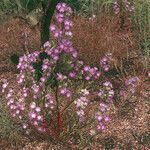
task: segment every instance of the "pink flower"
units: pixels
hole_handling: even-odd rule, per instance
[[[56,30],[56,26],[52,24],[51,26],[50,24],[50,29],[52,32]]]

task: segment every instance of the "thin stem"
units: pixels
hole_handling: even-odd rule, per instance
[[[57,106],[56,105],[57,109],[57,126],[58,134],[60,134],[60,113],[59,106],[58,93],[58,86],[57,84],[55,91],[56,104]]]
[[[74,100],[70,102],[61,112],[63,114],[64,113],[66,109],[68,109],[70,105],[74,102]]]

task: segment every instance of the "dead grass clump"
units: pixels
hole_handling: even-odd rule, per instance
[[[94,64],[98,62],[100,57],[106,53],[108,52],[112,52],[116,58],[120,58],[127,57],[131,51],[135,50],[136,45],[131,31],[130,20],[128,19],[126,20],[126,24],[123,30],[120,30],[119,19],[119,18],[114,16],[108,15],[104,15],[96,19],[90,20],[87,18],[81,17],[76,17],[73,19],[74,25],[73,31],[74,35],[73,40],[75,47],[78,51],[82,58],[88,62],[92,63]]]

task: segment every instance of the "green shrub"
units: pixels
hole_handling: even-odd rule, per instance
[[[150,51],[150,1],[148,0],[143,1],[135,0],[134,2],[135,8],[135,12],[133,16],[133,22],[134,27],[137,31],[137,35],[136,35],[139,42],[139,45],[140,53],[145,56],[149,55]]]

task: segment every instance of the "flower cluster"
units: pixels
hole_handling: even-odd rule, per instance
[[[58,60],[60,58],[60,54],[63,52],[67,54],[70,54],[73,58],[77,58],[77,52],[73,47],[72,41],[70,39],[72,36],[71,28],[73,25],[72,21],[69,18],[72,13],[72,9],[67,5],[64,3],[59,3],[56,8],[56,14],[55,16],[56,24],[51,24],[50,26],[50,30],[52,34],[57,41],[58,42],[58,46],[54,48],[49,51],[47,51],[48,55],[49,53],[53,59]]]
[[[75,49],[74,50],[73,45],[71,41],[67,39],[63,39],[59,44],[59,46],[60,50],[66,53],[71,55],[73,58],[77,58],[77,53]]]
[[[97,130],[100,131],[104,131],[106,128],[106,123],[110,121],[111,120],[109,116],[107,115],[106,115],[108,107],[109,106],[105,103],[100,103],[99,108],[99,112],[97,112],[95,116],[97,121]]]
[[[26,71],[28,69],[32,72],[34,72],[34,69],[32,65],[31,64],[31,63],[36,62],[37,58],[38,58],[39,52],[38,51],[34,51],[36,52],[26,55],[25,55],[19,58],[19,64],[17,66],[18,69],[24,71]]]
[[[64,87],[60,87],[59,90],[61,95],[66,96],[64,97],[70,98],[72,94],[72,93],[68,88]]]
[[[128,1],[130,0],[123,0],[126,10],[130,12],[133,12],[135,8],[134,7],[131,3],[131,2]]]
[[[39,96],[40,92],[40,86],[36,84],[33,84],[31,88],[32,90],[34,100],[35,98],[36,100]]]
[[[84,62],[81,60],[76,60],[76,62],[75,63],[71,63],[70,65],[72,69],[72,71],[68,73],[70,74],[68,76],[72,79],[76,78],[77,77],[82,76],[82,71],[80,70],[82,70],[84,66]]]
[[[103,88],[99,90],[98,95],[99,97],[107,102],[112,102],[112,100],[114,96],[114,92],[113,87],[111,82],[107,81],[104,83],[103,84]]]
[[[43,116],[39,113],[41,113],[41,108],[37,106],[35,102],[31,102],[30,104],[29,113],[28,112],[30,123],[37,128],[37,130],[41,132],[45,132],[47,130],[42,126],[43,122]]]
[[[54,110],[55,106],[55,103],[54,98],[50,93],[45,96],[46,100],[45,104],[45,108],[49,108],[48,109],[50,113]]]
[[[1,89],[2,93],[4,93],[6,88],[7,88],[8,84],[8,81],[6,79],[2,79],[2,84]]]
[[[82,73],[84,77],[84,79],[88,81],[94,79],[99,79],[99,78],[101,74],[98,68],[96,67],[90,67],[88,64],[86,67],[85,65],[82,71]]]
[[[25,108],[25,104],[23,103],[24,99],[25,98],[21,98],[17,101],[19,102],[16,102],[14,96],[15,98],[13,89],[9,89],[9,90],[6,96],[7,103],[7,107],[8,107],[12,116],[17,118],[22,119],[23,115],[23,112]]]
[[[84,122],[85,120],[85,111],[84,111],[87,106],[88,106],[89,102],[89,101],[86,96],[81,96],[80,98],[75,101],[76,106],[77,110],[77,112],[76,112],[79,119],[79,122]]]
[[[24,86],[21,90],[21,94],[24,99],[28,96],[28,93],[29,89],[25,87]]]
[[[100,65],[103,69],[103,70],[107,72],[107,70],[108,72],[111,66],[112,54],[110,53],[108,54],[100,60]]]
[[[71,8],[72,7],[70,7],[65,3],[58,3],[56,7],[57,11],[60,13],[66,13],[67,15],[71,15],[73,12]]]
[[[72,36],[72,32],[70,30],[73,25],[72,21],[70,19],[69,21],[69,17],[72,13],[72,10],[69,6],[64,3],[59,3],[56,8],[56,12],[55,19],[57,23],[62,24],[63,28],[64,29],[61,29],[57,26],[53,24],[50,25],[50,30],[54,37],[58,39],[60,39],[64,37],[65,36]]]
[[[44,59],[43,62],[42,67],[41,71],[42,69],[43,75],[40,79],[40,86],[44,86],[44,85],[47,81],[51,73],[52,65],[53,65],[50,61],[49,59]]]
[[[21,73],[17,75],[17,82],[18,84],[22,84],[25,80],[25,75],[22,71]]]
[[[36,62],[36,61],[38,57],[40,52],[36,51],[34,53],[28,54],[23,56],[19,58],[19,62],[17,66],[17,67],[20,71],[20,72],[17,76],[17,83],[19,84],[23,84],[25,80],[25,76],[28,74],[31,74],[35,72],[35,70],[32,64],[35,62]]]
[[[115,14],[119,14],[120,10],[120,7],[117,1],[115,0],[113,3],[113,10]]]
[[[100,131],[104,131],[106,128],[106,123],[110,121],[110,117],[107,115],[106,115],[109,108],[111,106],[114,95],[114,92],[112,83],[108,81],[107,81],[103,83],[103,88],[99,90],[98,95],[100,97],[103,102],[100,102],[99,109],[100,110],[96,113],[96,117],[95,115],[98,124],[97,125],[97,130]]]
[[[135,8],[134,7],[129,1],[130,0],[122,0],[122,2],[121,2],[123,6],[124,6],[126,11],[133,12]],[[113,10],[115,14],[119,14],[119,13],[121,9],[120,6],[121,8],[121,4],[117,2],[119,1],[115,0],[113,3]]]
[[[136,75],[135,77],[133,77],[129,79],[128,78],[125,82],[125,85],[129,90],[132,94],[134,94],[136,90],[136,88],[140,80]]]

